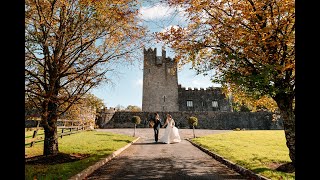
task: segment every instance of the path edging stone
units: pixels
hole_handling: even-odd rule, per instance
[[[191,141],[189,137],[188,139],[185,139],[188,141],[193,145],[201,150],[215,159],[228,167],[233,170],[246,177],[259,180],[272,180],[257,174],[250,170],[236,164],[226,159],[219,155],[214,153],[203,147]]]
[[[71,177],[69,180],[80,180],[84,179],[89,175],[95,171],[97,169],[115,157],[134,143],[140,139],[140,137],[138,137],[130,143],[123,147],[117,150],[103,159],[94,164],[95,165],[90,166],[79,173]]]

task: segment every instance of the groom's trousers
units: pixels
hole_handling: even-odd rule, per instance
[[[154,134],[155,140],[157,143],[158,139],[159,129],[154,129]]]

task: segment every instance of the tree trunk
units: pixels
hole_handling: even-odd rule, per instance
[[[195,129],[193,125],[193,131],[194,139],[196,137],[195,134],[194,129]]]
[[[58,139],[57,128],[46,128],[45,131],[44,147],[43,152],[44,155],[54,155],[59,153],[58,144]]]
[[[285,135],[286,140],[286,144],[289,150],[289,156],[291,160],[294,167],[295,167],[295,116],[294,112],[293,103],[294,96],[292,96],[285,94],[279,94],[274,98],[280,110],[280,113],[283,119],[283,124]]]
[[[134,128],[134,132],[133,136],[135,137],[136,125],[135,123]]]
[[[57,122],[57,105],[53,102],[49,102],[47,105],[48,108],[47,113],[43,113],[46,114],[48,114],[48,116],[44,116],[46,119],[42,122],[44,122],[43,125],[45,133],[43,155],[54,155],[59,153],[58,144]]]

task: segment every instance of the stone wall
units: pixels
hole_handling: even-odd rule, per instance
[[[96,124],[98,128],[101,128],[112,119],[113,116],[116,111],[115,112],[115,108],[110,107],[109,109],[107,108],[105,108],[101,110],[97,111],[97,115],[95,120],[95,124]]]
[[[222,92],[221,88],[219,87],[201,88],[200,89],[194,88],[195,89],[181,87],[179,84],[178,88],[179,110],[180,111],[222,111],[231,112],[231,107],[230,103],[228,99]],[[188,107],[187,105],[187,101],[192,101],[193,106],[192,107]],[[217,102],[218,107],[213,107],[212,104],[213,100]]]
[[[171,114],[176,123],[178,128],[192,128],[188,125],[187,120],[190,116],[194,116],[198,118],[198,126],[195,128],[202,129],[207,129],[228,130],[237,128],[255,130],[283,129],[282,118],[276,121],[272,121],[272,113],[268,112],[216,112],[212,111],[208,112],[191,112],[185,111],[183,112],[159,112],[160,118],[164,121],[166,113]],[[134,124],[131,122],[131,117],[136,115],[141,118],[141,123],[136,127],[142,128],[148,127],[148,121],[154,112],[115,112],[114,116],[112,117],[110,121],[103,126],[103,128],[133,128]]]

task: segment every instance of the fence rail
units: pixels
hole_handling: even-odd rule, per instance
[[[81,131],[89,129],[90,125],[88,121],[74,120],[58,119],[58,122],[62,122],[63,125],[61,126],[57,126],[58,133],[58,137],[62,137],[61,138],[64,136],[69,135],[80,132]],[[44,141],[44,137],[40,137],[36,135],[44,135],[42,134],[38,134],[38,131],[43,128],[41,127],[40,126],[40,120],[37,120],[37,125],[33,132],[32,138],[26,137],[25,138],[25,146],[30,145],[31,148],[35,143],[36,143]],[[59,134],[59,130],[61,130],[61,131]]]

